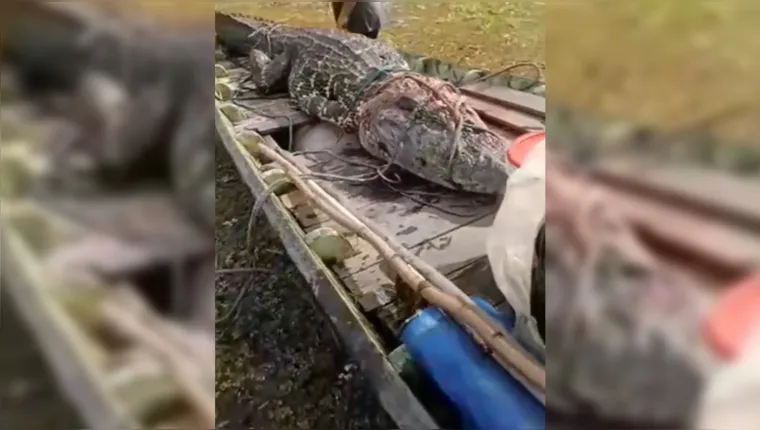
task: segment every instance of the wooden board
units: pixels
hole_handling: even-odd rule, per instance
[[[424,239],[421,243],[410,247],[415,254],[457,283],[453,274],[458,273],[464,268],[470,266],[472,262],[485,257],[485,242],[492,220],[492,216],[487,216],[470,224],[459,227],[438,236]],[[388,267],[385,262],[380,260],[375,252],[362,250],[359,254],[347,260],[343,267],[336,267],[335,270],[346,284],[354,284],[362,288],[357,292],[361,297],[366,311],[372,311],[377,307],[385,305],[394,299],[393,294],[388,294],[384,291],[377,291],[376,283],[363,282],[368,278],[377,277],[382,274],[384,278],[379,282],[383,285],[395,282],[396,276]],[[486,285],[482,282],[465,285],[459,285],[467,294],[478,295],[482,293],[480,286]],[[489,270],[485,278],[492,278]]]
[[[495,103],[509,106],[516,108],[543,118],[546,116],[546,99],[537,95],[519,91],[503,86],[490,86],[486,83],[475,83],[477,84],[467,85],[462,88],[463,93],[470,94],[476,93],[480,96]]]
[[[359,299],[359,303],[365,311],[375,315],[390,331],[397,332],[408,318],[412,316],[414,309],[410,308],[408,303],[396,297],[396,286],[381,272],[374,270],[369,270],[366,275],[360,277],[361,282],[369,282],[374,274],[376,282],[382,282],[382,288],[372,294],[367,294]],[[490,266],[486,257],[481,257],[462,264],[454,270],[443,272],[456,286],[469,295],[483,298],[496,307],[503,306],[505,301],[503,296],[496,285],[490,270]]]
[[[494,301],[501,296],[492,279],[490,268],[484,271],[485,240],[498,205],[498,199],[447,190],[406,175],[396,190],[392,189],[379,182],[356,184],[335,182],[331,185],[342,193],[349,208],[376,222],[386,232],[444,274],[451,275],[468,293],[483,296]],[[306,231],[328,226],[347,236],[356,250],[355,255],[331,267],[366,312],[374,312],[393,304],[396,298],[395,287],[395,276],[368,243],[349,234],[306,200],[299,190],[282,197],[283,202]],[[350,176],[366,172],[367,168],[349,164],[337,158],[316,160],[297,155],[298,163],[319,174]],[[333,150],[340,158],[365,163],[378,163],[359,148],[348,145]],[[479,269],[475,269],[474,261],[481,261]]]
[[[18,232],[8,226],[5,220],[0,220],[0,249],[4,258],[3,263],[2,281],[24,321],[34,334],[37,341],[65,395],[80,414],[88,428],[114,429],[119,428],[135,428],[134,420],[124,415],[123,404],[118,401],[113,391],[107,387],[102,368],[93,354],[93,343],[76,322],[65,312],[60,303],[47,295],[44,283],[40,283],[42,271],[39,263]]]
[[[171,194],[166,192],[141,191],[122,195],[103,195],[87,198],[48,196],[39,202],[41,206],[46,207],[80,226],[85,226],[90,230],[116,237],[157,250],[164,250],[167,254],[172,252],[172,258],[199,254],[210,250],[207,236],[195,226],[177,205]],[[179,250],[182,255],[176,255]]]
[[[181,268],[187,277],[198,261],[208,257],[213,251],[206,234],[197,227],[183,212],[169,193],[159,192],[134,192],[121,195],[101,195],[88,198],[69,196],[48,196],[40,201],[41,210],[48,210],[83,233],[75,239],[44,257],[61,264],[78,264],[87,261],[87,267],[109,278],[132,279],[160,267],[170,271],[169,267]],[[183,288],[171,290],[182,303],[189,297]],[[91,256],[93,247],[108,250]],[[180,306],[172,310],[183,311]]]
[[[714,202],[748,218],[760,218],[760,181],[757,177],[737,176],[725,172],[700,167],[655,163],[650,160],[629,159],[612,159],[603,161],[598,168],[601,172],[630,175],[636,178],[641,184],[649,186],[664,187],[669,191],[681,194],[689,198],[708,199]]]
[[[379,401],[400,428],[407,429],[430,428],[439,428],[394,369],[389,361],[375,330],[355,303],[346,293],[340,282],[304,244],[302,231],[276,199],[267,199],[262,209],[276,232],[277,231],[289,255],[311,287],[316,300],[329,316],[332,323],[350,353],[360,365],[378,394]],[[228,123],[218,108],[215,114],[218,134],[241,176],[255,196],[261,196],[267,187],[261,176],[261,171],[248,155],[243,153],[239,144],[235,141]]]
[[[247,74],[245,70],[231,62],[222,60],[215,62],[226,70],[227,76],[219,80],[227,83],[233,91],[239,91],[235,98],[234,103],[243,109],[249,117],[235,125],[235,132],[239,133],[246,130],[255,131],[264,136],[292,127],[294,128],[312,122],[312,118],[292,106],[286,94],[279,97],[254,98],[254,92],[241,89],[242,81]]]
[[[248,130],[257,132],[263,136],[269,135],[278,131],[286,130],[291,126],[294,128],[312,122],[311,118],[291,106],[289,99],[285,98],[276,98],[278,99],[248,100],[242,100],[235,103],[242,108],[248,113],[248,118],[242,121],[234,127],[237,133]]]
[[[497,130],[501,128],[506,129],[518,135],[537,130],[543,130],[544,126],[543,122],[534,116],[515,110],[507,108],[491,101],[479,99],[471,97],[466,97],[467,102],[480,115],[481,119],[487,123],[497,127]]]

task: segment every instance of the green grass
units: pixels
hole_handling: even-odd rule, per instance
[[[760,18],[760,7],[751,1],[665,0],[642,0],[628,1],[594,0],[574,1],[556,0],[550,2],[547,11],[548,98],[550,103],[559,103],[583,109],[626,118],[668,129],[689,127],[702,119],[735,107],[740,110],[731,120],[721,119],[712,129],[730,138],[756,140],[760,134],[760,127],[755,119],[760,113],[760,41],[755,30]]]
[[[508,1],[502,0],[488,0],[444,3],[429,1],[396,1],[393,15],[394,25],[382,36],[402,49],[462,65],[493,70],[504,67],[516,62],[529,61],[544,65],[544,35],[543,2],[531,0]],[[222,11],[245,13],[301,26],[334,27],[332,12],[328,2],[258,2],[218,1],[216,7]]]
[[[125,1],[103,0],[85,0],[81,3],[89,3],[106,10],[115,10],[128,15],[138,15],[149,16],[165,25],[187,26],[202,23],[207,25],[212,23],[214,3],[204,0],[131,0]]]
[[[548,64],[549,102],[616,117],[621,117],[667,129],[686,127],[732,107],[741,108],[741,113],[720,121],[713,129],[731,138],[754,141],[760,134],[760,84],[760,37],[756,37],[755,27],[760,20],[760,6],[749,0],[538,0],[495,0],[448,2],[396,0],[393,26],[383,36],[400,48],[462,65],[493,70],[520,61]],[[246,13],[304,26],[335,26],[328,2],[217,1],[216,9]],[[176,1],[133,0],[140,10],[148,10],[165,20],[180,20],[210,13],[210,4],[201,0],[185,1],[179,9]]]

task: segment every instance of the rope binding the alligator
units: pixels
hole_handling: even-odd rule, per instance
[[[372,71],[365,75],[359,83],[354,96],[357,101],[362,99],[366,93],[374,84],[381,83],[397,73],[410,73],[409,69],[395,66],[385,66],[387,67],[374,68]]]
[[[379,81],[379,85],[371,85],[363,95],[363,103],[370,103],[379,96],[388,94],[393,95],[378,106],[391,105],[409,93],[400,90],[384,92],[393,84],[401,80],[411,80],[421,89],[426,89],[430,93],[425,100],[416,100],[418,107],[413,113],[414,115],[422,108],[430,105],[430,101],[434,96],[441,102],[450,116],[446,121],[454,125],[450,143],[451,149],[448,162],[448,170],[452,170],[455,159],[461,152],[461,144],[460,139],[462,131],[465,127],[478,131],[491,134],[498,138],[502,138],[484,125],[477,125],[480,118],[475,111],[470,108],[465,97],[457,87],[450,82],[407,70],[396,73],[391,73],[386,79]],[[439,85],[435,85],[431,80],[436,80]],[[382,73],[370,75],[380,77]],[[450,95],[445,94],[446,90],[450,91]],[[455,100],[451,100],[452,96]]]

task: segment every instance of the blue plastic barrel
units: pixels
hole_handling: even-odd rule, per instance
[[[455,322],[437,308],[429,307],[420,312],[407,322],[401,333],[401,339],[413,360],[430,378],[458,410],[464,428],[468,430],[521,429],[543,429],[545,425],[545,407],[489,355]],[[502,315],[487,302],[475,297],[476,304],[505,325],[506,330],[513,330],[515,315]]]

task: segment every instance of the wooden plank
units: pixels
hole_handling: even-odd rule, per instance
[[[490,231],[493,216],[487,216],[471,224],[458,228],[451,232],[424,241],[420,244],[412,248],[415,254],[444,274],[451,274],[475,261],[484,257],[486,252],[486,238]],[[393,294],[388,293],[386,285],[394,283],[395,276],[389,268],[379,258],[376,252],[367,252],[366,248],[362,248],[359,254],[345,261],[341,270],[336,270],[344,283],[361,286],[361,302],[365,307],[366,312],[389,303],[393,298]],[[467,294],[482,293],[488,296],[494,296],[493,290],[486,294],[479,289],[481,282],[467,281],[472,283],[465,288]],[[489,270],[484,276],[488,278],[492,278]]]
[[[329,226],[347,238],[357,253],[342,263],[335,264],[332,268],[347,286],[359,299],[368,311],[393,300],[393,287],[392,274],[373,247],[332,220],[316,209],[306,204],[295,209],[296,218],[307,232],[320,227]],[[422,237],[422,243],[414,248],[415,253],[444,273],[452,271],[464,266],[473,259],[484,256],[485,250],[485,238],[492,222],[492,214],[466,226],[457,228],[446,234],[432,238]],[[369,206],[367,210],[375,210],[375,206]],[[374,299],[366,296],[379,296]]]
[[[313,153],[295,155],[299,165],[309,169],[318,174],[328,174],[339,175],[348,177],[366,174],[372,170],[365,165],[376,166],[380,166],[382,162],[369,156],[357,143],[345,140],[341,141],[336,140],[333,145],[322,145],[318,148],[298,148],[302,151],[313,151]]]
[[[314,120],[302,112],[293,108],[287,98],[279,99],[264,99],[244,100],[236,101],[236,104],[249,113],[249,117],[234,126],[236,134],[240,134],[247,130],[257,132],[263,136],[268,135],[281,130],[286,130],[292,125],[294,128],[311,122]]]
[[[512,89],[504,86],[491,86],[487,83],[483,82],[464,86],[462,92],[469,95],[474,95],[498,104],[502,104],[540,117],[545,119],[546,113],[546,99],[537,95]]]
[[[435,238],[427,240],[414,248],[414,253],[428,263],[445,273],[449,272],[450,268],[458,266],[462,263],[484,256],[486,252],[486,240],[491,231],[494,215],[488,215],[468,225],[459,228],[453,231]]]
[[[378,264],[382,259],[377,250],[365,241],[360,241],[357,245],[357,255],[354,256],[340,263],[333,266],[332,269],[341,280],[345,281],[353,276]]]
[[[673,213],[665,207],[639,195],[631,193],[620,193],[618,189],[604,197],[609,204],[621,213],[634,225],[657,237],[661,240],[679,244],[697,255],[705,255],[712,261],[720,262],[721,266],[731,267],[738,271],[751,271],[760,265],[760,245],[756,236],[742,231],[738,231],[724,225],[712,222],[698,214],[686,212],[680,215],[677,219],[673,219]],[[600,188],[605,192],[610,189]]]
[[[364,311],[368,313],[374,312],[381,307],[390,304],[396,300],[396,295],[395,278],[391,279],[387,273],[383,272],[378,264],[364,271],[360,272],[353,276],[343,279],[344,284],[350,287],[354,293],[357,301]],[[374,288],[368,289],[366,285],[372,285]]]
[[[492,305],[497,306],[503,303],[505,299],[495,282],[493,276],[488,258],[484,256],[475,260],[468,264],[447,275],[457,286],[470,296],[477,296],[486,300]]]
[[[292,212],[302,228],[306,231],[312,230],[313,228],[331,221],[331,219],[328,215],[317,208],[310,201],[292,210]]]
[[[292,150],[297,153],[296,157],[300,160],[299,164],[307,168],[330,161],[333,162],[346,163],[337,159],[334,155],[343,156],[352,155],[343,151],[352,150],[362,154],[362,156],[367,157],[366,152],[359,146],[358,137],[354,134],[347,134],[333,124],[322,122],[301,126],[295,134]],[[284,147],[289,142],[282,142]]]
[[[471,97],[466,97],[468,104],[470,104],[485,122],[505,128],[517,134],[523,134],[531,131],[544,129],[544,123],[536,117],[519,111],[504,107],[492,102]]]
[[[88,428],[114,429],[119,428],[135,428],[135,424],[130,417],[125,416],[120,403],[106,385],[102,368],[92,354],[92,344],[86,336],[55,301],[44,295],[44,286],[41,282],[44,271],[40,268],[30,250],[25,246],[22,238],[2,220],[0,227],[0,246],[4,260],[2,276],[3,284],[7,289],[24,321],[35,335],[37,341],[64,394],[81,414]]]
[[[363,211],[364,215],[371,219],[385,229],[387,233],[392,235],[404,246],[408,248],[415,248],[429,241],[437,240],[433,246],[450,247],[445,242],[459,236],[458,230],[470,225],[479,226],[486,222],[489,226],[496,209],[495,205],[481,207],[479,213],[473,216],[460,217],[442,213],[438,208],[425,207],[404,199],[381,207],[375,206],[368,207]],[[358,258],[354,257],[344,262],[345,267],[342,276],[363,270],[377,262],[378,258]],[[459,204],[457,200],[450,200],[443,202],[449,207]]]
[[[168,193],[160,192],[142,192],[138,191],[129,194],[93,196],[86,198],[46,196],[38,201],[40,205],[81,226],[85,226],[91,230],[121,238],[142,246],[175,254],[180,250],[184,257],[209,250],[208,237],[198,229],[177,205],[174,198]]]
[[[372,313],[384,309],[381,319],[393,332],[408,316],[398,310],[403,306],[397,300],[394,276],[383,271],[380,265],[376,265],[343,281],[355,291],[361,290],[361,285],[374,285],[373,289],[369,290],[358,296],[358,302],[365,312]],[[485,256],[462,262],[443,272],[452,282],[470,296],[479,296],[495,306],[501,306],[504,302],[504,297],[495,284],[487,257]]]
[[[317,301],[325,311],[352,355],[359,363],[378,393],[379,400],[400,428],[416,429],[421,428],[438,428],[434,421],[405,384],[387,359],[375,332],[354,302],[348,296],[332,273],[324,267],[322,262],[315,258],[303,244],[301,229],[294,223],[278,200],[266,200],[263,210],[268,219],[281,238],[289,255],[312,288]],[[217,109],[215,113],[217,133],[242,177],[254,195],[261,195],[267,187],[253,162],[239,150],[240,146],[235,142],[229,123]]]
[[[504,303],[504,297],[495,285],[487,257],[483,257],[462,263],[454,270],[444,273],[455,285],[471,296],[481,297],[493,305],[498,306]],[[381,288],[377,288],[374,293],[363,296],[360,303],[365,309],[369,309],[376,314],[379,320],[392,332],[397,332],[406,320],[412,316],[415,297],[404,299],[398,298],[394,285],[387,281]]]
[[[308,198],[302,191],[297,189],[281,196],[280,195],[280,199],[283,204],[286,208],[292,212],[299,206],[308,202]]]
[[[650,187],[663,187],[669,191],[683,195],[688,198],[700,199],[709,199],[713,204],[726,208],[741,217],[749,219],[760,219],[760,181],[757,177],[737,176],[720,171],[700,167],[662,164],[647,160],[616,159],[603,161],[598,168],[599,171],[619,175],[624,175],[636,178],[637,182]]]

